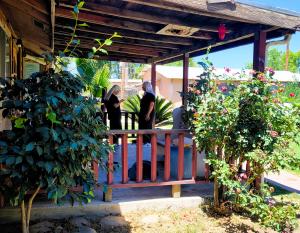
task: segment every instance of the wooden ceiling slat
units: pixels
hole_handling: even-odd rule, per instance
[[[130,49],[141,52],[146,51],[160,53],[166,53],[171,51],[168,49],[164,49],[140,45],[135,44],[131,44],[119,43],[118,38],[117,39],[113,39],[113,44],[111,45],[119,48]],[[82,45],[83,44],[88,44],[93,46],[97,45],[97,42],[93,39],[95,38],[78,36],[77,35],[76,39],[80,39]],[[71,38],[71,35],[66,33],[62,33],[56,32],[56,41],[69,41],[67,40]]]
[[[25,1],[24,0],[24,4],[20,4],[20,0],[0,0],[4,3],[19,10],[26,14],[31,16],[36,19],[41,21],[44,23],[49,24],[49,17],[45,14],[40,11],[37,10],[35,6],[34,8],[31,4],[29,4]]]
[[[127,30],[114,28],[105,26],[96,25],[92,25],[90,24],[88,28],[78,28],[76,32],[77,34],[84,33],[95,33],[93,34],[102,33],[107,33],[111,35],[116,32],[118,32],[122,37],[141,40],[152,41],[156,42],[173,44],[178,45],[186,45],[188,46],[193,44],[197,41],[195,39],[179,37],[169,36],[164,35],[152,34]],[[58,21],[57,20],[56,25],[60,27],[65,27],[66,30],[68,25],[65,21],[65,23],[60,23],[62,22]]]
[[[236,2],[233,10],[230,4],[228,8],[222,4],[221,7],[217,4],[207,4],[207,0],[144,0],[122,0],[124,1],[144,5],[160,8],[163,8],[176,11],[181,11],[193,14],[203,15],[212,17],[217,18],[243,22],[250,23],[263,24],[273,26],[278,26],[284,28],[291,29],[295,29],[299,24],[299,17],[282,13],[245,4]]]
[[[114,43],[122,44],[126,46],[127,45],[133,45],[141,47],[150,48],[152,48],[158,51],[172,50],[176,50],[181,48],[182,47],[174,44],[171,44],[163,43],[148,41],[142,41],[137,39],[133,39],[122,37],[123,38],[112,39]],[[87,39],[91,40],[98,39],[106,38],[112,34],[100,33],[89,33],[85,32],[84,34],[80,33],[78,34],[77,32],[77,38],[82,39]],[[55,31],[56,37],[64,37],[66,40],[71,38],[71,35],[68,33],[62,28],[58,27],[56,24],[57,28]]]
[[[109,26],[116,28],[124,29],[128,29],[133,31],[142,32],[156,33],[160,28],[151,25],[138,23],[119,19],[118,18],[108,17],[81,10],[79,16],[79,20],[84,22],[98,25]],[[61,7],[57,7],[56,10],[56,16],[69,19],[73,19],[73,16],[72,12],[69,8]]]
[[[204,18],[202,22],[200,21],[191,21],[188,19],[176,16],[171,17],[156,13],[157,14],[150,13],[143,11],[131,10],[102,4],[97,4],[90,1],[86,1],[86,3],[84,7],[84,11],[103,14],[121,18],[137,20],[143,22],[153,23],[160,24],[173,24],[178,25],[198,28],[202,31],[214,32],[218,32],[218,25],[210,26],[204,23]],[[60,5],[71,8],[76,2],[75,0],[71,1],[63,1]],[[229,28],[227,32],[230,32]],[[73,5],[68,5],[71,3]]]
[[[118,52],[121,54],[123,53],[128,54],[132,54],[143,55],[151,57],[157,57],[163,54],[154,50],[151,51],[147,50],[141,50],[128,47],[126,48],[114,45],[111,46],[106,47],[104,48],[108,51]],[[95,43],[89,43],[82,41],[80,45],[77,46],[78,49],[90,49],[96,45]],[[66,45],[65,41],[63,40],[55,40],[55,45],[59,46],[63,46]]]

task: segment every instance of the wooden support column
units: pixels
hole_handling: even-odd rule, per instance
[[[253,64],[253,68],[255,71],[264,72],[265,68],[266,47],[266,44],[267,32],[263,31],[259,31],[255,33],[254,49]],[[255,188],[259,190],[261,186],[262,181],[262,177],[257,177],[255,180]],[[257,166],[259,165],[255,165],[253,166]]]
[[[156,93],[156,65],[157,64],[153,63],[151,65],[151,82],[153,89],[154,93]]]
[[[260,32],[256,32],[255,36],[254,47],[253,65],[253,69],[256,71],[264,72],[265,66],[266,47],[266,37],[267,33],[264,31],[258,31]]]
[[[183,55],[183,73],[182,94],[183,94],[182,97],[182,103],[184,107],[185,109],[187,104],[185,93],[186,94],[188,90],[188,76],[189,60],[189,53],[188,55],[187,53]]]

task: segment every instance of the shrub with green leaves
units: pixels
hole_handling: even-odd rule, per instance
[[[218,77],[215,73],[212,65],[208,60],[204,60],[203,66],[205,71],[189,90],[187,94],[188,108],[185,115],[193,131],[199,149],[205,151],[208,156],[207,161],[212,168],[212,176],[215,180],[215,188],[221,192],[216,192],[215,201],[215,206],[220,207],[219,203],[231,203],[237,208],[241,208],[263,224],[276,230],[281,231],[295,228],[296,209],[291,205],[279,203],[271,205],[267,200],[271,194],[264,192],[265,188],[259,189],[258,180],[264,173],[280,170],[295,160],[295,156],[288,153],[289,144],[294,141],[298,132],[297,122],[299,117],[297,109],[292,105],[282,103],[279,97],[281,86],[272,79],[273,72],[267,68],[266,73],[255,73],[255,77],[249,77],[228,94],[226,88],[218,89],[217,84]],[[246,74],[230,74],[229,68],[226,75],[228,80],[236,80],[241,77],[245,80]],[[248,160],[251,170],[247,173],[241,170],[241,165]],[[256,187],[253,185],[256,180]]]
[[[155,126],[159,127],[160,126],[172,125],[172,108],[173,107],[172,102],[169,101],[163,98],[156,96],[155,101]],[[136,121],[138,121],[138,115],[140,111],[140,104],[141,98],[138,94],[134,96],[130,97],[124,102],[124,109],[129,112],[132,112],[136,114]]]
[[[66,72],[59,73],[35,73],[27,80],[1,79],[0,92],[1,109],[4,109],[3,116],[11,120],[12,129],[0,132],[0,163],[4,165],[0,173],[0,192],[11,205],[21,207],[23,226],[23,232],[28,232],[31,206],[36,194],[41,190],[45,191],[48,197],[56,203],[60,203],[64,201],[87,203],[94,197],[95,180],[91,166],[92,162],[96,161],[103,166],[110,148],[103,139],[106,129],[101,120],[96,114],[96,100],[81,95],[84,86],[80,79]],[[81,191],[73,191],[74,187],[82,187]]]

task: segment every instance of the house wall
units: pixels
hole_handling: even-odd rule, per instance
[[[19,47],[17,47],[15,38],[16,38],[15,34],[12,28],[4,14],[2,10],[0,8],[0,27],[1,31],[5,34],[6,40],[3,39],[3,36],[1,41],[0,42],[0,48],[2,48],[1,52],[0,53],[0,60],[2,63],[2,67],[0,76],[1,78],[6,77],[17,76],[17,71],[18,67],[22,67],[23,65],[23,59],[19,59],[19,64],[17,59]],[[11,125],[10,121],[8,119],[4,119],[2,116],[2,110],[0,110],[0,131],[7,130],[5,129],[10,129]],[[3,65],[5,66],[3,69]]]

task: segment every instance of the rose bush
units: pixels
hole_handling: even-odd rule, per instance
[[[266,185],[260,185],[260,178],[265,172],[278,171],[286,166],[295,159],[293,155],[287,154],[289,145],[296,137],[298,130],[297,123],[299,116],[297,109],[290,105],[283,103],[279,97],[279,93],[283,87],[272,78],[274,71],[268,67],[264,73],[252,71],[249,75],[245,72],[232,74],[231,70],[227,68],[223,78],[216,74],[211,63],[206,59],[201,64],[204,70],[199,79],[190,87],[186,97],[188,104],[186,112],[186,119],[192,130],[199,149],[205,151],[207,155],[207,161],[212,169],[212,176],[215,181],[215,189],[220,191],[215,193],[215,207],[224,207],[224,203],[231,203],[234,209],[246,211],[263,224],[279,231],[295,228],[296,209],[292,206],[279,203],[269,203],[270,192]],[[222,78],[227,84],[232,86],[231,80],[243,80],[227,94],[224,85],[219,89],[217,83]],[[241,166],[247,162],[251,169],[244,171]]]

